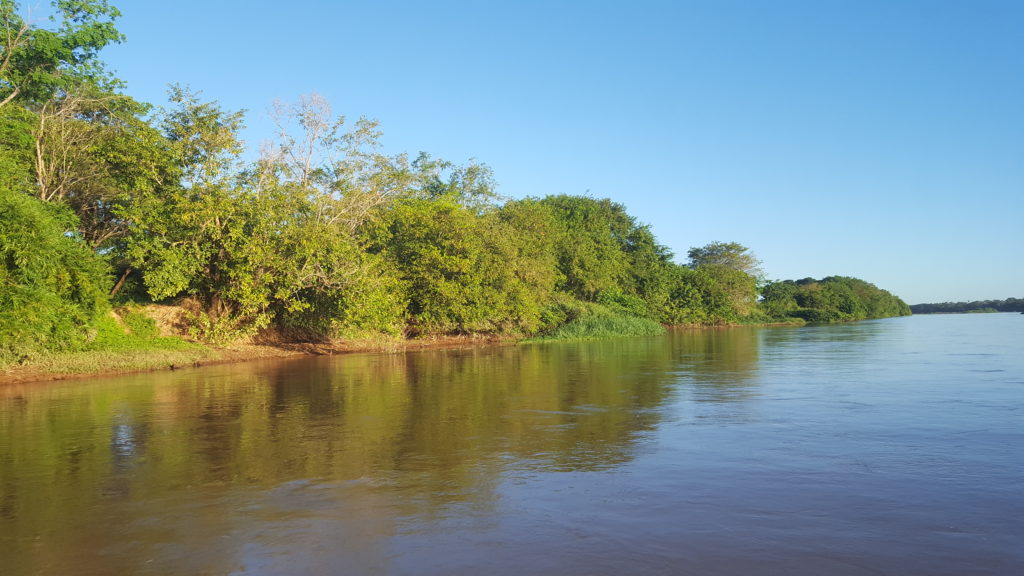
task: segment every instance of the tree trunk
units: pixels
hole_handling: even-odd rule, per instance
[[[132,268],[128,267],[117,282],[110,293],[110,297],[113,298],[119,291],[122,287],[126,280],[128,276],[133,270]]]

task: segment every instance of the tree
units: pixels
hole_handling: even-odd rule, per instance
[[[725,267],[712,265],[693,268],[675,264],[671,271],[670,290],[663,321],[673,324],[721,325],[737,323],[750,316],[753,310],[756,293],[753,278],[742,272]]]
[[[65,93],[82,84],[94,85],[109,91],[120,84],[108,74],[98,56],[105,46],[123,41],[124,37],[116,28],[115,22],[121,13],[105,0],[57,0],[52,3],[58,13],[52,20],[59,20],[59,26],[54,30],[33,26],[18,14],[19,4],[12,0],[0,0],[0,72],[0,107],[18,99],[31,106],[39,106],[61,93]]]
[[[584,301],[594,301],[601,291],[621,289],[628,276],[629,261],[624,245],[631,230],[635,227],[635,223],[622,206],[607,199],[600,200],[579,196],[558,195],[545,197],[540,202],[550,210],[559,226],[556,252],[558,261],[559,280],[558,288]]]
[[[37,112],[32,132],[34,143],[33,165],[36,183],[34,192],[42,201],[65,203],[77,214],[82,238],[95,249],[103,249],[126,232],[128,223],[120,217],[121,208],[135,196],[176,176],[166,139],[140,117],[148,108],[125,96],[102,92],[94,87],[82,86],[77,91],[64,93],[43,104]]]
[[[795,298],[800,289],[796,282],[791,280],[768,282],[761,290],[762,299],[761,304],[762,309],[769,319],[783,320],[792,316],[800,308]]]
[[[665,322],[664,311],[668,303],[672,277],[672,252],[665,246],[658,243],[648,225],[634,225],[625,238],[624,248],[628,261],[628,274],[624,285],[626,293],[635,295],[645,303],[646,311],[644,316]]]
[[[690,267],[695,268],[708,265],[721,266],[742,272],[758,279],[763,276],[762,263],[747,247],[735,242],[713,242],[702,247],[691,248],[688,253]]]
[[[689,268],[700,274],[696,276],[689,276],[700,286],[710,323],[731,323],[750,316],[756,310],[757,286],[761,273],[760,262],[746,247],[734,242],[714,242],[702,247],[692,248],[688,251],[689,261]]]
[[[197,308],[191,316],[199,335],[209,340],[228,340],[267,327],[274,321],[300,338],[328,338],[339,330],[392,330],[404,308],[404,295],[381,256],[365,251],[381,206],[404,194],[411,177],[401,162],[375,153],[376,135],[371,124],[359,122],[351,132],[341,132],[341,121],[332,121],[323,101],[308,98],[293,108],[282,108],[286,118],[298,118],[299,132],[295,137],[286,134],[253,166],[243,166],[238,160],[242,147],[237,135],[242,123],[242,112],[226,112],[215,102],[204,102],[188,89],[172,86],[171,97],[176,107],[164,113],[162,123],[181,174],[181,181],[140,196],[125,217],[134,224],[124,246],[131,265],[141,270],[146,288],[153,299],[188,296]]]
[[[13,73],[12,66],[15,62],[14,57],[22,51],[28,39],[29,26],[17,12],[18,4],[12,0],[0,0],[0,31],[3,35],[0,56],[0,109],[19,95],[21,89],[12,77]]]
[[[144,283],[151,297],[157,300],[187,294],[196,298],[201,309],[195,320],[205,326],[207,332],[225,338],[243,324],[266,325],[265,307],[256,303],[266,290],[236,282],[235,274],[239,272],[237,257],[255,256],[259,251],[244,245],[254,237],[245,227],[244,216],[260,209],[248,205],[240,198],[234,171],[242,146],[237,134],[242,125],[242,112],[225,112],[214,102],[201,102],[195,92],[173,85],[169,97],[176,107],[163,113],[161,124],[168,142],[169,153],[180,170],[180,179],[140,195],[122,214],[133,225],[125,241],[125,255],[131,266],[142,271]]]

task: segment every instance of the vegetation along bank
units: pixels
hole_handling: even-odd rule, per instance
[[[746,246],[722,241],[691,249],[683,264],[619,203],[585,196],[508,199],[497,196],[491,169],[479,163],[456,164],[427,155],[382,154],[378,123],[364,118],[351,123],[332,116],[328,102],[314,95],[274,107],[280,138],[251,161],[239,136],[245,118],[187,87],[171,86],[168,107],[158,108],[131,98],[98,57],[104,47],[125,40],[115,26],[120,12],[103,0],[55,1],[56,20],[45,27],[26,22],[16,1],[0,0],[0,367],[7,375],[145,369],[213,361],[239,355],[239,343],[268,342],[283,350],[391,348],[407,341],[579,338],[660,333],[663,325],[716,325],[782,322],[834,322],[910,314],[904,301],[862,280],[843,277],[766,282],[758,261]],[[174,311],[160,319],[155,310]]]

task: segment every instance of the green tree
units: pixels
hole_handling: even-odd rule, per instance
[[[383,252],[396,266],[408,288],[410,318],[414,333],[434,332],[450,333],[486,330],[491,310],[488,305],[484,273],[485,248],[479,222],[475,214],[452,200],[443,199],[408,199],[399,203],[388,214],[388,235]]]
[[[167,141],[141,117],[148,108],[125,96],[101,92],[94,87],[83,86],[76,92],[61,94],[39,108],[32,131],[34,142],[33,166],[36,183],[34,194],[44,201],[66,204],[77,214],[82,238],[95,249],[104,249],[125,233],[128,224],[120,216],[120,210],[138,194],[153,190],[162,183],[177,177]]]
[[[196,297],[200,309],[196,318],[208,334],[224,339],[243,324],[266,325],[265,306],[258,301],[266,294],[266,288],[247,285],[239,267],[238,258],[246,259],[259,253],[252,227],[244,220],[248,214],[260,214],[260,206],[254,206],[241,196],[234,170],[242,147],[237,134],[242,125],[242,112],[226,113],[215,103],[200,102],[197,94],[175,85],[170,92],[170,100],[176,107],[163,113],[162,123],[170,154],[180,171],[180,180],[143,193],[121,213],[133,225],[125,243],[125,255],[131,266],[142,271],[144,283],[151,297],[157,300],[184,295]]]
[[[683,274],[683,280],[696,286],[703,302],[705,322],[714,324],[733,323],[750,317],[757,309],[758,280],[761,273],[760,263],[746,247],[734,242],[727,243],[714,242],[702,247],[692,248],[688,251],[689,261],[688,267],[697,274]]]
[[[494,267],[503,279],[497,288],[508,292],[509,316],[517,329],[527,332],[535,332],[542,324],[542,312],[553,296],[557,280],[556,259],[557,224],[548,208],[533,198],[506,202],[499,210],[485,215],[483,224],[485,237],[489,242]]]
[[[558,288],[582,300],[593,301],[601,291],[618,289],[626,276],[627,260],[619,241],[628,231],[628,224],[623,207],[610,201],[576,196],[561,195],[546,197],[540,201],[550,209],[559,227],[556,248],[559,275]]]
[[[387,239],[382,251],[394,264],[408,287],[410,327],[415,334],[489,332],[501,331],[503,323],[514,322],[513,292],[508,290],[511,276],[505,273],[504,264],[496,260],[495,244],[502,246],[500,235],[498,242],[492,242],[483,218],[451,197],[439,197],[434,199],[412,198],[399,202],[388,214]]]
[[[669,322],[679,324],[696,324],[715,325],[732,324],[742,321],[751,314],[756,291],[753,278],[742,272],[724,267],[711,265],[696,268],[678,267],[675,271],[669,306]]]
[[[56,29],[41,28],[25,21],[18,13],[19,4],[12,0],[0,0],[0,107],[17,100],[30,105],[42,105],[62,93],[72,92],[73,88],[84,84],[97,86],[109,91],[120,84],[105,69],[99,58],[99,52],[108,45],[121,42],[124,38],[114,25],[121,13],[105,0],[57,0],[52,3],[57,14],[50,19],[58,23]]]
[[[649,226],[634,224],[626,236],[623,245],[628,263],[628,269],[624,284],[625,293],[634,295],[645,303],[645,315],[643,316],[665,322],[665,310],[669,300],[673,273],[672,252],[666,247],[658,243]]]
[[[771,282],[763,287],[761,292],[762,298],[761,306],[767,317],[771,319],[782,320],[793,316],[799,307],[795,296],[801,288],[792,280],[781,281]]]
[[[689,265],[694,268],[705,266],[721,266],[742,272],[758,279],[763,275],[762,263],[747,247],[735,242],[713,242],[702,247],[692,248],[688,251]]]
[[[242,147],[237,137],[243,114],[224,111],[214,102],[201,102],[196,93],[174,86],[170,95],[177,106],[164,114],[163,125],[181,173],[181,181],[141,196],[125,217],[135,224],[125,244],[129,262],[142,271],[145,286],[153,299],[187,296],[196,308],[192,318],[198,334],[212,341],[225,341],[267,327],[274,321],[299,338],[328,338],[340,331],[393,330],[404,306],[404,296],[386,264],[379,256],[365,252],[365,238],[374,227],[377,209],[404,190],[404,171],[394,160],[372,153],[376,136],[368,124],[358,123],[351,132],[340,132],[341,123],[331,120],[319,101],[310,100],[288,109],[299,122],[299,135],[286,135],[253,166],[243,166],[238,160]]]

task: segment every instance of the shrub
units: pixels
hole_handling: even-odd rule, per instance
[[[77,238],[70,232],[76,228],[75,216],[66,208],[48,204],[22,193],[0,187],[0,363],[20,360],[46,350],[74,350],[83,348],[95,334],[94,323],[110,310],[106,292],[110,282],[105,264]]]

